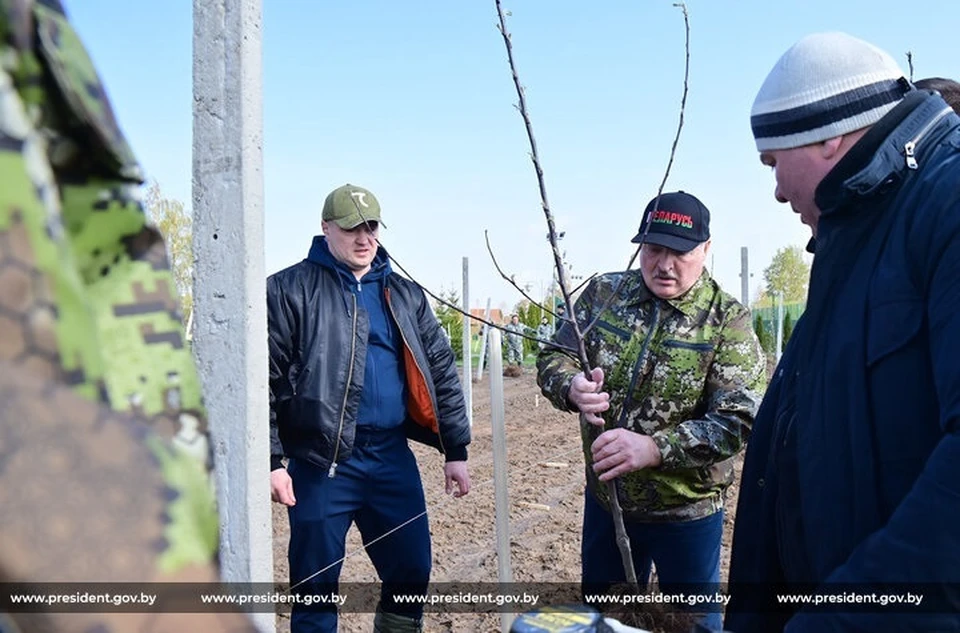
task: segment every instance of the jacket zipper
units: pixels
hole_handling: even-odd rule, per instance
[[[932,120],[927,123],[915,137],[904,145],[905,158],[907,167],[912,170],[918,169],[918,163],[915,156],[916,147],[926,134],[943,118],[953,111],[952,107],[948,106],[936,115]]]
[[[659,312],[660,306],[659,301],[655,301],[653,321],[645,338],[641,351],[635,364],[627,397],[623,403],[620,417],[617,424],[618,427],[622,427],[628,410],[633,401],[633,396],[640,371],[645,362],[650,341],[657,328],[659,320]]]
[[[426,379],[426,375],[421,368],[413,351],[409,344],[398,319],[395,314],[390,301],[389,296],[385,296],[389,311],[397,327],[405,346],[409,351],[414,363],[424,380]],[[443,445],[442,434],[440,431],[440,416],[431,400],[431,407],[434,408],[434,414],[437,420],[437,427],[438,425],[437,435],[440,445],[441,452],[446,456],[446,451]]]
[[[338,465],[337,460],[344,422],[346,405],[355,361],[357,331],[357,316],[358,312],[356,295],[352,295],[353,301],[352,335],[351,340],[351,350],[349,367],[347,376],[346,387],[341,408],[338,431],[333,458],[328,473],[328,478],[333,478]]]

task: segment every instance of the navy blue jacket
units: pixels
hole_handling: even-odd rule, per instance
[[[337,273],[344,294],[345,307],[354,297],[365,311],[369,322],[364,369],[363,387],[356,417],[358,427],[383,428],[393,428],[402,425],[406,417],[406,390],[402,350],[403,342],[396,325],[389,316],[384,294],[385,280],[392,272],[389,260],[380,248],[369,270],[358,282],[352,270],[334,258],[324,237],[316,236],[307,259]]]
[[[271,470],[282,466],[281,456],[298,457],[335,474],[336,465],[351,456],[357,425],[391,426],[400,414],[407,437],[438,448],[449,461],[466,460],[470,431],[463,394],[453,355],[421,288],[389,270],[386,251],[380,247],[371,269],[373,283],[353,289],[337,267],[325,260],[323,238],[316,237],[309,258],[270,276],[267,281],[267,305],[270,381]],[[398,387],[404,401],[402,411],[396,411]],[[367,366],[371,362],[383,364],[370,373]],[[382,293],[381,297],[365,297],[368,291]],[[393,382],[398,374],[405,380],[402,386]],[[385,383],[376,382],[392,373]],[[369,350],[371,343],[380,349]]]
[[[745,460],[734,537],[726,629],[739,633],[960,631],[960,120],[937,94],[917,90],[872,127],[825,178],[816,191],[820,217],[806,313],[800,319],[758,413]],[[778,605],[773,594],[811,588],[885,593],[882,583],[906,583],[930,605],[937,601],[954,612],[930,614],[874,606],[857,613],[819,612]]]

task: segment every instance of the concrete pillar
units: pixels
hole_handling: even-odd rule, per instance
[[[193,77],[194,88],[193,165],[194,254],[196,258],[194,348],[200,369],[211,429],[220,520],[222,574],[227,582],[273,582],[272,526],[269,490],[268,365],[267,361],[263,227],[261,0],[194,0]],[[275,631],[273,613],[258,613],[253,617],[262,631]]]

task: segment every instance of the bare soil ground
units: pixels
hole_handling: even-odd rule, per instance
[[[580,536],[584,479],[580,438],[575,415],[557,411],[539,394],[533,369],[527,368],[520,377],[504,378],[510,512],[511,560],[514,579],[518,582],[578,582],[580,565]],[[442,456],[433,449],[419,445],[413,445],[423,477],[433,541],[433,581],[497,582],[497,569],[489,376],[485,376],[482,382],[473,384],[473,434],[469,462],[473,488],[467,497],[456,499],[443,494]],[[500,630],[499,615],[426,613],[424,631],[450,633],[494,633]],[[343,582],[377,581],[376,573],[361,547],[359,535],[354,528],[348,536],[347,555],[341,576]],[[289,535],[286,510],[274,505],[275,575],[277,582],[288,582],[286,551]],[[737,489],[736,483],[728,493],[722,553],[722,580],[726,578]],[[372,631],[372,613],[343,613],[340,619],[341,633],[367,633]],[[277,632],[289,633],[288,614],[277,615]]]

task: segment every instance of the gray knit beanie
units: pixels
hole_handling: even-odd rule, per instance
[[[751,124],[758,151],[788,149],[819,142],[855,131],[874,124],[895,106],[911,88],[897,64],[887,53],[864,41],[843,33],[836,32],[809,35],[792,46],[778,61],[764,82],[754,102],[751,114]]]

